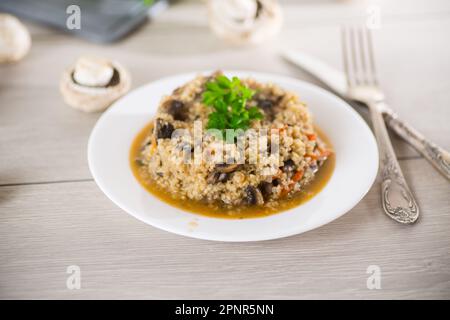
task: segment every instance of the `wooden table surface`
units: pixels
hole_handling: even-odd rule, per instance
[[[63,299],[98,298],[235,298],[279,299],[318,298],[450,298],[450,184],[431,167],[428,162],[403,142],[393,137],[398,158],[422,211],[420,221],[412,226],[399,225],[385,216],[380,206],[379,183],[375,184],[363,200],[343,217],[327,225],[304,234],[283,239],[252,243],[221,243],[192,239],[168,233],[144,224],[119,209],[96,186],[88,169],[86,150],[88,136],[100,114],[83,114],[64,104],[58,90],[58,82],[64,68],[82,54],[91,53],[119,60],[131,70],[134,88],[161,77],[183,72],[208,69],[243,69],[281,74],[312,81],[310,77],[282,60],[277,53],[279,48],[288,46],[304,50],[338,66],[340,62],[339,24],[364,20],[368,2],[342,1],[284,1],[285,24],[282,33],[274,40],[258,47],[233,48],[214,37],[209,30],[204,3],[192,1],[178,3],[123,41],[109,45],[92,44],[51,29],[28,23],[33,43],[31,53],[18,64],[0,66],[0,298],[59,298]],[[390,103],[399,115],[446,149],[450,149],[450,33],[450,3],[446,1],[371,1],[380,4],[382,26],[373,36],[381,82]],[[78,265],[81,271],[81,289],[69,290],[66,286],[67,266]],[[366,283],[369,265],[379,266],[381,273],[381,289],[368,290]]]

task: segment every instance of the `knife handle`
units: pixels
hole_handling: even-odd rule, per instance
[[[385,120],[389,127],[394,130],[396,134],[397,134],[412,146],[428,160],[443,176],[450,180],[450,153],[427,139],[419,132],[407,123],[399,119],[397,115],[389,108],[384,112]]]

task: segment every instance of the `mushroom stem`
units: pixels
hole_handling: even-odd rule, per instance
[[[208,0],[208,8],[210,24],[213,31],[219,36],[234,43],[260,43],[279,32],[282,24],[282,12],[279,4],[277,0]]]

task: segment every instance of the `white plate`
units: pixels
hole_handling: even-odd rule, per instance
[[[91,172],[100,189],[118,206],[141,221],[164,230],[189,237],[222,241],[257,241],[284,237],[308,231],[328,223],[344,214],[356,205],[368,191],[373,183],[378,169],[378,152],[375,140],[369,128],[360,116],[345,102],[328,92],[311,84],[290,78],[253,72],[231,71],[225,74],[241,77],[252,77],[261,82],[273,82],[286,89],[298,93],[301,100],[306,102],[313,114],[315,123],[322,129],[332,142],[336,155],[336,165],[332,176],[322,191],[309,201],[293,209],[277,214],[260,218],[237,220],[214,218],[193,214],[171,206],[159,200],[145,190],[134,177],[129,165],[130,146],[137,133],[151,120],[163,95],[171,94],[172,90],[195,77],[196,73],[180,75],[162,79],[136,89],[118,101],[106,111],[98,121],[91,134],[88,145],[88,159]]]

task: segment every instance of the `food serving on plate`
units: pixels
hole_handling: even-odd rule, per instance
[[[334,156],[328,141],[314,126],[311,115],[306,105],[300,101],[296,95],[272,84],[263,84],[251,79],[226,78],[220,71],[208,76],[200,76],[173,91],[171,95],[162,99],[155,118],[137,137],[133,144],[130,157],[133,170],[137,178],[149,191],[165,201],[189,211],[223,217],[245,218],[270,214],[288,209],[309,199],[323,187],[331,175],[334,164]]]

